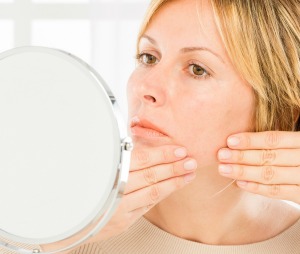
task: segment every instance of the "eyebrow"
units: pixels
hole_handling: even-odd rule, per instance
[[[225,63],[221,56],[210,49],[206,47],[188,47],[180,49],[181,54],[182,53],[187,53],[195,51],[205,51],[209,52],[217,57],[221,61],[224,63]],[[144,38],[145,39],[146,39],[151,43],[156,46],[158,45],[156,41],[151,37],[145,34],[143,35],[142,35],[140,39]]]
[[[180,51],[180,52],[185,53],[196,51],[207,51],[214,55],[221,61],[224,63],[225,63],[221,56],[210,49],[206,47],[189,47],[185,48],[182,48]]]

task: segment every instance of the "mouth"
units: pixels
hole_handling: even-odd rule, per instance
[[[142,119],[137,116],[136,116],[132,118],[130,126],[132,136],[135,137],[140,137],[152,139],[164,137],[168,137],[168,136],[165,132],[155,125],[149,121],[145,119]]]

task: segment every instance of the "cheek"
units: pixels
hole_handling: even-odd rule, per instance
[[[180,143],[186,145],[193,156],[201,156],[202,159],[216,161],[216,154],[219,149],[226,146],[227,137],[232,134],[252,130],[251,126],[253,123],[254,98],[250,89],[241,92],[238,97],[234,96],[238,93],[230,93],[226,94],[221,91],[211,96],[208,95],[195,98],[188,103],[182,103],[183,106],[177,115],[176,123],[180,123],[177,128],[178,138],[180,138]]]
[[[138,98],[136,94],[136,85],[135,85],[137,82],[135,72],[133,72],[130,77],[127,84],[127,92],[128,110],[129,116],[132,116],[132,113],[139,103],[139,102]]]
[[[133,86],[135,78],[134,71],[130,76],[127,83],[127,95],[128,99],[132,97],[133,93]]]
[[[138,68],[138,66],[132,73],[129,78],[127,84],[127,95],[129,106],[132,104],[136,103],[138,101],[139,93],[140,88],[144,85],[145,80],[148,78],[146,74],[148,73],[142,68]]]

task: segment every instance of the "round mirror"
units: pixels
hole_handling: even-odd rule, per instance
[[[0,245],[4,248],[23,253],[31,253],[44,252],[38,246],[49,245],[59,242],[65,243],[58,249],[49,249],[46,253],[54,253],[76,246],[100,230],[109,219],[121,197],[127,180],[132,143],[126,132],[126,127],[122,122],[114,96],[97,73],[83,61],[68,53],[58,50],[40,47],[23,47],[10,50],[0,54],[0,182]]]

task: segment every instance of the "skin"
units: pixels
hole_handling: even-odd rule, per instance
[[[227,56],[225,48],[218,33],[211,6],[208,1],[203,1],[199,9],[199,18],[196,9],[196,1],[183,0],[170,2],[163,6],[153,18],[139,44],[140,58],[139,65],[133,73],[128,84],[129,111],[130,117],[138,116],[146,118],[157,125],[168,137],[150,138],[146,135],[138,135],[133,131],[134,142],[137,149],[156,147],[164,145],[179,144],[187,148],[188,155],[196,160],[198,164],[196,179],[189,185],[166,198],[145,215],[147,219],[164,230],[180,237],[191,240],[211,244],[244,244],[265,240],[278,234],[287,228],[299,219],[299,211],[282,202],[250,194],[234,185],[219,195],[213,196],[230,182],[218,173],[218,157],[224,164],[241,162],[238,150],[231,159],[221,159],[222,155],[226,149],[218,150],[226,144],[227,137],[234,133],[249,131],[253,130],[254,97],[251,88],[237,72]],[[210,74],[196,75],[193,68],[195,64],[202,67]],[[234,172],[225,176],[236,180],[238,173]],[[252,162],[257,155],[253,154],[248,156],[247,164]],[[202,50],[182,50],[201,46]],[[245,182],[238,182],[240,187],[245,186]]]
[[[231,245],[252,243],[268,239],[287,229],[299,219],[300,211],[276,199],[285,199],[300,203],[300,174],[298,166],[300,162],[300,135],[295,132],[273,132],[251,133],[253,126],[254,99],[251,87],[243,79],[231,64],[217,30],[209,1],[202,0],[198,7],[199,17],[197,13],[196,1],[188,0],[176,0],[166,4],[155,14],[139,44],[139,62],[128,83],[128,91],[130,132],[134,142],[128,182],[123,199],[116,212],[104,229],[87,242],[101,241],[126,231],[133,223],[143,215],[150,221],[167,232],[186,239],[208,244],[220,244]],[[182,50],[182,48],[202,47],[201,50]],[[224,190],[233,179],[238,181]],[[211,75],[206,76],[200,66]],[[224,157],[224,151],[230,156]],[[44,246],[46,250],[52,246]]]
[[[250,192],[266,196],[271,198],[288,200],[300,205],[300,185],[300,173],[299,166],[300,162],[299,157],[300,151],[299,147],[300,137],[298,132],[268,131],[270,132],[252,133],[239,133],[232,136],[227,139],[228,148],[221,149],[219,152],[219,158],[220,162],[219,169],[219,173],[223,176],[237,180],[237,185],[244,190]],[[221,151],[226,151],[229,156],[225,158],[221,156]]]

